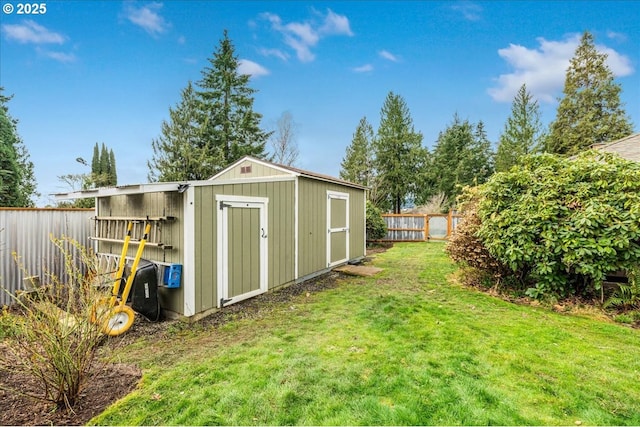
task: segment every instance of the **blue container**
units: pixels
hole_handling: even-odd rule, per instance
[[[180,288],[181,278],[182,265],[178,264],[172,264],[169,266],[164,268],[164,272],[163,285],[168,288]]]

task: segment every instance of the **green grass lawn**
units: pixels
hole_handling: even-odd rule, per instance
[[[140,388],[91,421],[96,424],[123,425],[482,425],[640,425],[640,331],[613,323],[553,312],[543,308],[515,305],[449,282],[447,278],[455,269],[439,243],[400,244],[376,257],[373,264],[386,270],[371,278],[346,278],[336,288],[294,298],[292,302],[279,306],[257,320],[237,320],[218,328],[177,329],[171,337],[154,343],[151,339],[123,350],[123,359],[136,361],[145,370]]]

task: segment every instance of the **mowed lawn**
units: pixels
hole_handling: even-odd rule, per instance
[[[442,243],[400,244],[376,256],[372,264],[385,270],[372,278],[344,278],[335,288],[296,297],[290,302],[269,307],[259,319],[237,319],[221,327],[174,328],[167,338],[145,340],[118,351],[121,360],[138,362],[145,374],[138,389],[91,421],[96,424],[119,425],[513,425],[640,425],[640,331],[600,320],[552,312],[545,308],[515,305],[456,284],[447,279],[456,269],[444,253]]]

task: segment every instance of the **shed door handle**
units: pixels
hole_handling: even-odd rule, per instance
[[[261,228],[262,235],[261,236],[262,238],[266,238],[267,236],[265,232],[264,228]]]

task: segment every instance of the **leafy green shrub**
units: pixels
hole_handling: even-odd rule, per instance
[[[90,321],[91,310],[95,301],[107,295],[95,286],[93,275],[86,272],[97,272],[96,258],[89,255],[84,247],[69,238],[51,239],[61,252],[67,278],[64,282],[53,274],[47,275],[46,283],[35,292],[26,293],[13,297],[18,308],[2,312],[0,327],[11,358],[0,358],[0,370],[9,369],[31,376],[37,381],[40,390],[34,394],[22,390],[18,391],[34,398],[46,400],[55,403],[59,409],[71,409],[87,384],[94,366],[99,345],[104,339],[100,326]],[[11,360],[10,364],[5,364],[6,360]]]
[[[640,263],[640,164],[622,159],[611,154],[588,151],[573,159],[562,158],[547,154],[525,157],[523,163],[507,172],[495,174],[479,191],[478,215],[480,222],[477,235],[492,255],[511,269],[523,284],[532,284],[527,293],[532,297],[576,295],[600,290],[602,281],[607,273],[616,270],[629,270]]]
[[[366,201],[366,236],[367,240],[377,240],[381,239],[385,237],[387,233],[387,227],[385,222],[382,216],[380,209],[378,208],[369,201]]]
[[[477,213],[477,209],[480,199],[477,187],[470,188],[466,187],[458,200],[459,205],[464,217],[458,225],[446,246],[445,250],[453,261],[471,268],[463,270],[464,281],[468,284],[485,286],[490,283],[499,284],[503,278],[510,275],[510,270],[490,253],[476,234],[480,226],[480,220]]]

